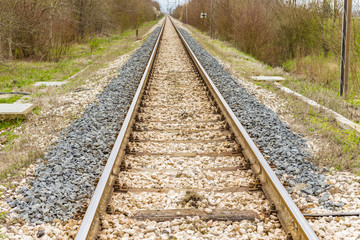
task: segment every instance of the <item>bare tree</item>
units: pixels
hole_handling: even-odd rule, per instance
[[[95,34],[100,34],[117,30],[123,31],[129,28],[135,27],[146,21],[153,20],[156,15],[154,9],[160,10],[160,6],[157,2],[150,0],[1,0],[0,9],[0,55],[7,58],[16,58],[39,57],[42,59],[56,59],[60,56],[65,53],[71,43],[75,41],[81,41]]]

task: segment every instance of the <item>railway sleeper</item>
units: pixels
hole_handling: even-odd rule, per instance
[[[210,211],[206,211],[197,209],[168,209],[164,210],[142,210],[137,213],[133,216],[134,219],[144,221],[148,220],[157,222],[170,221],[181,218],[194,217],[198,216],[201,220],[206,221],[229,221],[238,222],[246,220],[249,221],[254,221],[259,218],[259,215],[253,211],[247,210],[242,211],[238,210],[220,209],[215,209]]]

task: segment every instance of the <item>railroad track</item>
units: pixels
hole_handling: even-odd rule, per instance
[[[96,182],[97,186],[78,232],[76,239],[101,239],[132,238],[187,239],[191,238],[220,239],[226,238],[279,239],[318,239],[275,175],[271,168],[230,109],[201,65],[190,49],[171,19],[167,18],[164,24],[119,135],[100,179]]]

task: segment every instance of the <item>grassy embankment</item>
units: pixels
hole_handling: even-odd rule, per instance
[[[358,108],[360,105],[360,89],[355,90],[356,94],[352,93],[346,101],[338,97],[337,88],[337,83],[339,74],[338,69],[338,65],[333,57],[329,57],[325,60],[320,57],[316,58],[309,57],[301,59],[295,59],[286,63],[286,66],[290,71],[294,64],[301,62],[308,71],[320,71],[317,75],[312,75],[314,79],[309,79],[306,74],[305,69],[302,73],[303,77],[293,74],[288,74],[280,68],[273,68],[256,60],[255,58],[244,53],[233,47],[231,43],[218,40],[212,40],[205,34],[193,27],[189,26],[194,38],[208,51],[215,56],[219,57],[222,61],[229,65],[236,75],[251,81],[251,76],[256,75],[286,75],[287,80],[283,84],[288,87],[340,113],[356,122],[360,120],[360,114]],[[276,93],[278,97],[286,99],[288,112],[287,115],[294,120],[290,123],[295,131],[299,132],[322,145],[313,160],[320,165],[331,167],[338,170],[343,170],[350,171],[360,174],[360,137],[353,133],[340,127],[333,117],[327,115],[292,96],[287,95],[275,87],[270,83],[259,83],[253,81],[253,83]],[[321,76],[322,71],[327,72],[327,77],[317,80],[315,76]],[[292,70],[295,74],[300,68],[298,67]],[[325,79],[331,79],[325,85],[324,83]]]
[[[0,92],[27,92],[32,94],[28,96],[11,95],[10,97],[0,98],[0,103],[11,103],[21,98],[21,101],[28,102],[37,101],[52,94],[65,94],[73,91],[82,86],[87,79],[96,71],[105,67],[112,61],[122,55],[130,52],[140,45],[142,41],[134,42],[135,38],[135,30],[129,30],[123,33],[115,34],[108,36],[98,36],[90,39],[86,42],[72,45],[68,52],[58,62],[48,62],[27,60],[8,61],[0,65]],[[26,136],[19,136],[13,133],[15,129],[28,121],[25,119],[10,120],[0,121],[0,141],[2,154],[12,154],[15,150],[13,144],[14,140],[19,138],[20,143],[22,137],[26,138]],[[43,152],[35,151],[33,152],[29,151],[25,156],[10,163],[7,163],[5,168],[1,168],[0,173],[0,180],[4,179],[17,173],[18,169],[26,167],[32,163],[39,157],[43,155]],[[40,81],[66,81],[69,83],[60,88],[47,89],[44,87],[34,87],[33,83]],[[159,20],[143,24],[139,28],[139,36],[146,34]],[[33,114],[41,115],[41,109],[35,108]]]

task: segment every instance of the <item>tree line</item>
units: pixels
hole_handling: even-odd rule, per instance
[[[82,41],[96,34],[106,34],[114,32],[122,32],[134,28],[147,21],[154,20],[160,12],[160,7],[158,2],[150,0],[1,0],[0,5],[0,58],[12,59],[35,58],[45,60],[55,60],[67,51],[70,45],[76,42]]]
[[[339,1],[306,1],[307,4],[296,3],[296,1],[262,0],[216,0],[215,11],[216,34],[218,38],[232,42],[241,50],[263,61],[272,65],[278,65],[285,62],[289,59],[315,52],[324,54],[326,56],[330,53],[339,55],[340,49],[341,31],[342,21]],[[188,6],[188,23],[204,31],[209,31],[210,25],[210,1],[206,0],[190,0]],[[185,15],[184,6],[177,6],[172,15],[185,21]],[[208,12],[208,19],[200,19],[200,12]]]

